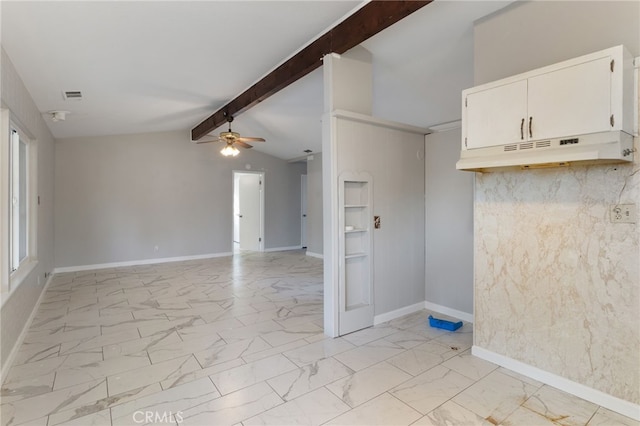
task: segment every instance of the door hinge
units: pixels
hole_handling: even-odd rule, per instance
[[[465,147],[467,147],[467,137],[465,137]]]
[[[610,123],[611,127],[614,127],[615,121],[614,122],[614,117],[613,113],[610,117]]]
[[[615,60],[612,59],[610,62],[610,71],[613,72],[614,72],[614,68]]]
[[[465,99],[465,107],[469,106],[468,105],[468,102],[466,97]]]
[[[37,199],[37,204],[40,205],[40,197],[38,194]]]
[[[259,238],[259,242],[263,241],[262,240],[260,236]]]

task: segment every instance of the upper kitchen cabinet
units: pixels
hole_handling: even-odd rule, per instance
[[[611,57],[605,57],[599,59],[545,73],[528,79],[528,99],[527,108],[528,112],[527,125],[529,139],[534,140],[585,134],[605,131],[614,129],[610,122],[614,107],[611,103],[612,84]]]
[[[525,118],[527,111],[527,80],[522,80],[468,93],[463,98],[463,122],[464,128],[463,141],[468,149],[507,144],[516,141],[525,140],[524,130]]]
[[[463,150],[560,138],[617,130],[633,134],[633,59],[622,45],[508,78],[462,91]]]

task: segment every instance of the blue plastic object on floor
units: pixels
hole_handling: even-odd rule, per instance
[[[431,315],[429,315],[429,323],[431,327],[443,329],[451,331],[454,331],[462,327],[463,323],[462,321],[456,322],[435,318]]]

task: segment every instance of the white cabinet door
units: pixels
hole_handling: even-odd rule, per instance
[[[606,131],[610,130],[611,100],[611,73],[609,56],[599,59],[536,76],[528,78],[528,116],[527,121],[531,120],[531,125],[529,139],[534,140],[571,136]]]
[[[527,80],[522,80],[492,88],[472,93],[466,95],[464,111],[466,115],[463,119],[467,149],[481,148],[521,142],[527,138],[526,132],[527,102]]]

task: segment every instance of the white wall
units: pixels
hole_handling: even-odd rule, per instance
[[[2,48],[0,57],[1,93],[2,107],[10,110],[15,121],[36,140],[38,155],[38,193],[41,202],[38,207],[37,246],[38,265],[9,296],[3,294],[2,306],[0,310],[0,321],[2,325],[0,333],[1,347],[0,357],[3,370],[8,357],[34,308],[45,284],[44,273],[52,271],[54,266],[53,243],[54,153],[54,140],[43,119],[6,53]],[[2,245],[8,244],[6,235],[2,235]]]
[[[518,2],[480,20],[476,24],[474,30],[474,80],[476,85],[492,81],[621,44],[625,46],[637,55],[640,48],[640,32],[638,25],[640,4],[636,1],[534,1],[530,2]]]
[[[265,171],[265,249],[300,245],[300,175],[305,172],[305,164],[292,164],[254,150],[243,150],[236,158],[224,158],[219,152],[219,144],[192,144],[187,131],[130,135],[66,139],[56,142],[56,163],[55,182],[58,189],[55,201],[55,260],[57,268],[186,256],[227,253],[232,251],[232,230],[233,170],[244,171],[249,164],[253,171]]]
[[[322,153],[313,153],[313,160],[307,160],[307,252],[319,255],[323,255],[323,233],[322,184]]]
[[[425,296],[427,302],[473,315],[473,174],[456,170],[455,165],[459,157],[461,141],[461,128],[453,130],[433,133],[426,136],[425,190],[426,196],[426,283]]]
[[[518,172],[477,174],[475,192],[475,345],[612,396],[619,407],[629,407],[619,401],[640,404],[640,322],[640,224],[611,224],[607,210],[615,203],[640,203],[640,158],[637,154],[635,164],[593,166]],[[481,83],[624,43],[634,56],[640,55],[640,2],[601,2],[522,2],[479,22],[475,28],[475,82]],[[605,398],[603,404],[613,401]]]

